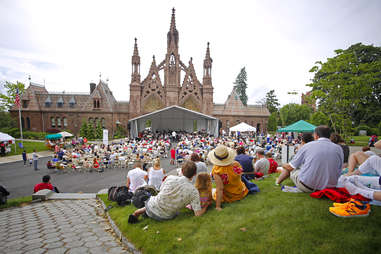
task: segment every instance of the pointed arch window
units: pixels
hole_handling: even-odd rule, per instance
[[[26,117],[26,120],[27,130],[30,130],[31,126],[30,118],[28,117]]]
[[[100,108],[100,100],[98,99],[94,99],[93,102],[93,108],[96,109]]]
[[[172,53],[169,60],[171,60],[169,62],[169,66],[172,67],[174,67],[176,62],[175,55]]]
[[[57,120],[57,127],[61,127],[61,118],[57,117],[56,122]]]
[[[105,128],[105,118],[102,118],[101,121],[102,128]]]
[[[67,124],[67,119],[65,116],[63,119],[63,126],[66,127],[67,127],[68,123]]]
[[[24,117],[21,117],[21,125],[23,129],[25,128]]]
[[[51,117],[51,127],[55,127],[56,126],[56,122],[54,117]]]

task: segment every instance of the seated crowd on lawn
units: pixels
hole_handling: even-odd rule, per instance
[[[59,149],[49,165],[58,169],[68,167],[76,169],[81,167],[102,170],[109,167],[131,165],[132,170],[128,172],[126,184],[132,193],[139,187],[148,183],[159,191],[158,196],[151,197],[146,204],[146,208],[137,210],[130,219],[133,223],[143,213],[154,219],[163,220],[175,217],[180,208],[190,205],[196,215],[202,215],[211,202],[205,192],[201,193],[194,185],[199,174],[208,172],[206,164],[211,163],[213,167],[210,175],[216,186],[212,196],[218,211],[222,209],[221,203],[241,200],[249,192],[241,178],[242,174],[248,179],[261,179],[268,174],[280,172],[280,176],[276,180],[276,184],[280,185],[285,179],[290,178],[297,188],[304,192],[312,192],[342,185],[352,194],[360,194],[370,199],[380,199],[379,195],[381,167],[381,158],[370,151],[357,152],[349,155],[349,148],[338,134],[332,134],[327,126],[318,126],[313,134],[305,133],[298,136],[279,134],[275,136],[265,135],[250,136],[234,135],[215,137],[202,133],[189,133],[172,131],[152,133],[148,132],[140,134],[138,139],[126,139],[108,146],[75,141],[72,149]],[[289,162],[279,167],[274,159],[280,159],[281,144],[295,146],[296,154]],[[166,158],[169,154],[172,164],[183,165],[178,171],[178,176],[166,176],[166,171],[161,167],[160,158]],[[369,179],[360,174],[371,174],[379,177]],[[373,184],[371,189],[363,188],[364,184]],[[380,140],[373,145],[377,148],[381,148]],[[342,169],[348,167],[348,172],[344,176]],[[204,204],[200,205],[200,197]]]

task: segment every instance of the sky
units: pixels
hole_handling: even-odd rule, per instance
[[[212,73],[215,103],[224,103],[231,91],[235,80],[241,68],[245,67],[248,75],[248,104],[255,104],[273,89],[281,104],[300,103],[300,94],[309,90],[307,86],[313,76],[309,71],[316,61],[324,61],[333,56],[336,49],[347,49],[350,45],[361,42],[368,45],[381,46],[381,1],[375,0],[320,0],[312,1],[306,0],[204,1],[200,0],[184,1],[146,1],[44,0],[0,0],[0,82],[9,81],[13,82],[18,81],[28,84],[28,75],[36,83],[45,84],[48,91],[61,92],[89,92],[89,82],[98,82],[100,73],[103,80],[108,79],[108,84],[117,100],[122,101],[129,101],[129,85],[131,81],[131,57],[133,52],[134,38],[138,38],[138,46],[141,59],[141,72],[142,80],[146,77],[154,54],[158,63],[164,59],[166,52],[166,36],[169,29],[172,8],[176,8],[176,25],[179,32],[179,51],[181,60],[187,65],[191,56],[198,78],[202,82],[203,64],[207,42],[210,42],[211,56],[213,60]],[[290,96],[289,92],[298,92]]]

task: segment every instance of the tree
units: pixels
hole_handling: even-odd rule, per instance
[[[84,120],[80,128],[80,135],[81,137],[85,137],[88,138],[87,133],[88,125],[87,127],[87,122],[85,121]]]
[[[92,123],[88,123],[87,126],[86,134],[87,139],[94,139],[96,138],[95,134],[95,130],[93,125]]]
[[[335,131],[345,134],[351,129],[352,121],[356,126],[362,121],[369,125],[376,127],[379,121],[381,114],[381,77],[380,73],[381,67],[381,47],[375,47],[372,45],[364,45],[359,43],[351,46],[345,50],[339,49],[335,51],[336,55],[325,62],[318,61],[314,67],[309,71],[315,74],[312,83],[306,85],[312,88],[311,96],[317,101],[319,110],[328,116],[331,125]]]
[[[103,137],[103,129],[101,124],[100,121],[97,121],[95,131],[95,138],[98,139],[102,139]]]
[[[247,85],[246,80],[247,82],[247,74],[245,68],[246,67],[243,67],[237,77],[234,83],[235,84],[234,89],[236,91],[240,98],[242,102],[246,107],[248,98],[246,94]]]
[[[270,112],[271,113],[278,112],[278,107],[279,109],[280,104],[275,94],[273,93],[275,92],[274,90],[270,90],[270,91],[266,93],[265,102],[265,104],[267,108]]]
[[[279,116],[278,112],[274,112],[269,116],[268,123],[268,129],[271,131],[276,131],[277,129]]]
[[[328,116],[323,113],[324,112],[319,111],[312,113],[310,119],[310,123],[316,125],[316,126],[323,125],[329,125],[329,120]]]
[[[280,109],[280,118],[283,126],[289,125],[295,122],[300,120],[304,120],[308,121],[312,112],[312,108],[306,105],[302,105],[291,103],[287,104]]]
[[[0,92],[0,110],[3,111],[7,111],[14,105],[16,94],[17,88],[19,91],[20,98],[25,89],[25,85],[23,83],[19,82],[13,83],[6,81],[3,87],[6,90]]]
[[[124,138],[126,135],[126,131],[124,127],[120,124],[119,123],[116,127],[116,132],[115,130],[114,138]]]
[[[9,112],[0,112],[0,129],[7,128],[5,129],[17,128],[17,126],[16,122],[11,116]]]

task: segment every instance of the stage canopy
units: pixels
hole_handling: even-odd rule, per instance
[[[256,128],[245,123],[246,122],[242,122],[238,124],[239,125],[234,126],[229,129],[229,132],[235,131],[244,132],[256,132]]]
[[[194,111],[175,105],[173,105],[129,120],[130,126],[130,136],[133,138],[138,137],[138,133],[141,132],[147,128],[147,123],[150,123],[152,132],[154,133],[158,130],[160,131],[164,130],[193,132],[196,131],[204,131],[207,133],[216,137],[218,136],[218,119],[211,116],[207,115]]]
[[[298,121],[290,125],[283,128],[277,130],[277,132],[314,132],[316,126],[309,123],[303,120]]]

